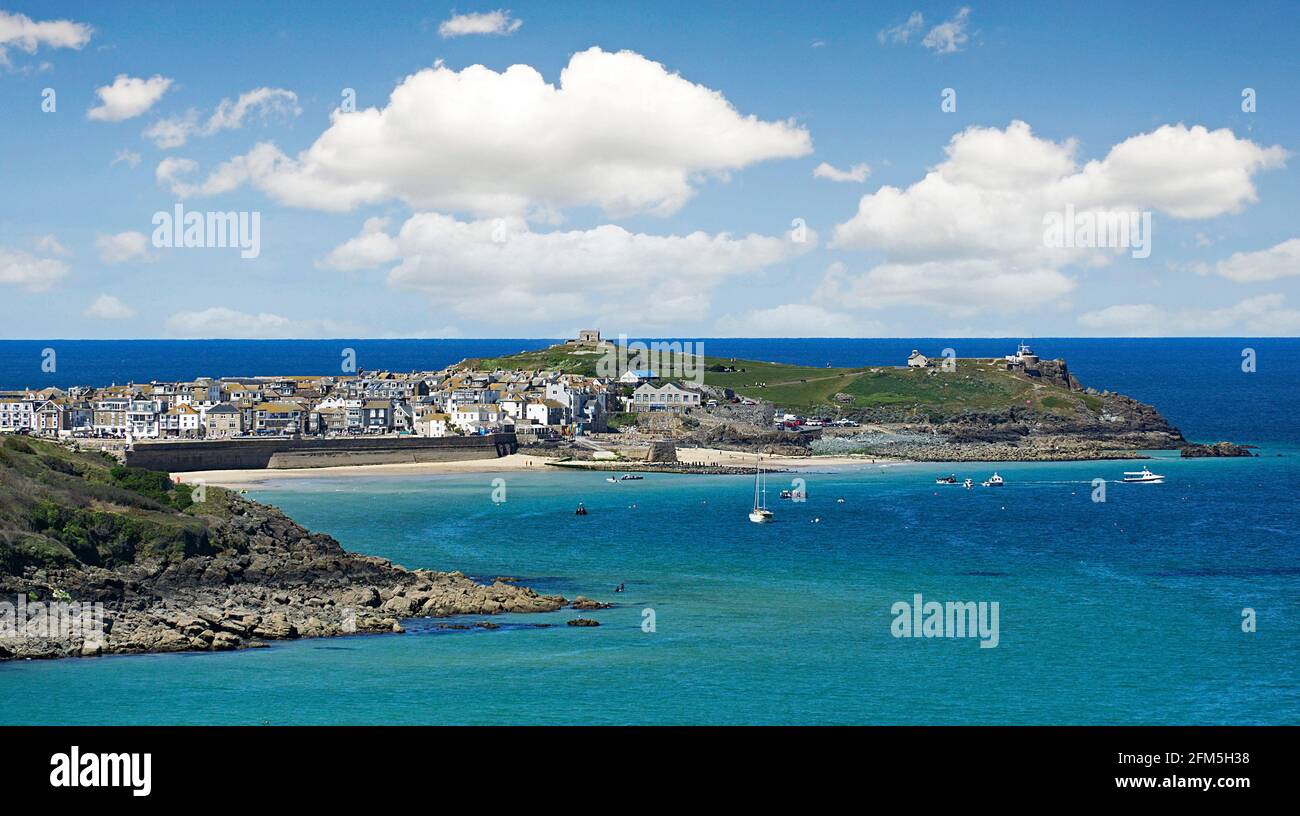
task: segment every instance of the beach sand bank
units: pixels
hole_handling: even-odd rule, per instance
[[[518,453],[498,458],[444,462],[361,465],[315,468],[199,471],[172,473],[186,483],[199,483],[232,488],[242,488],[261,485],[267,482],[302,478],[382,477],[509,472],[561,472],[560,468],[548,467],[546,457]],[[763,456],[763,467],[787,470],[813,470],[830,467],[877,466],[884,464],[896,464],[901,461],[877,457],[855,456],[793,457]],[[757,459],[753,453],[702,448],[678,448],[678,461],[698,464],[752,467]]]

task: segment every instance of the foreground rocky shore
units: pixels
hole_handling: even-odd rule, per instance
[[[34,604],[66,598],[85,603],[103,603],[107,614],[104,636],[89,631],[58,637],[0,637],[0,658],[45,658],[157,652],[227,650],[263,645],[265,641],[362,633],[401,632],[400,618],[554,611],[566,606],[564,597],[540,595],[528,588],[500,581],[485,586],[460,574],[406,569],[379,558],[347,552],[329,535],[309,532],[273,508],[228,495],[228,514],[213,532],[224,539],[243,542],[231,550],[173,561],[149,558],[121,568],[83,567],[32,569],[19,576],[0,576],[0,590],[7,599],[21,594]]]
[[[379,558],[348,552],[331,536],[306,530],[279,511],[214,486],[201,490],[172,482],[166,474],[118,465],[110,457],[78,451],[51,441],[9,437],[0,442],[0,660],[160,652],[233,650],[285,639],[402,631],[402,618],[557,611],[568,603],[564,597],[542,595],[509,579],[479,583],[458,572],[412,571]],[[574,609],[605,608],[598,602],[583,598]]]

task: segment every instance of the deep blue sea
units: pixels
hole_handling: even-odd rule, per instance
[[[1260,444],[1260,458],[1212,461],[1155,453],[1165,485],[1117,485],[1125,462],[999,465],[1006,488],[937,488],[934,477],[952,471],[981,480],[994,470],[985,464],[871,466],[806,473],[807,502],[776,502],[776,522],[762,526],[745,521],[753,483],[746,477],[648,475],[642,482],[610,485],[600,474],[538,472],[272,481],[251,493],[352,548],[412,566],[516,577],[542,591],[612,600],[597,629],[563,626],[575,612],[500,617],[501,630],[437,631],[430,622],[411,621],[406,634],[283,643],[244,652],[0,664],[1,723],[1300,723],[1300,437],[1289,421],[1300,380],[1300,340],[1037,340],[1039,354],[1065,357],[1084,384],[1124,391],[1156,405],[1191,438]],[[59,343],[60,383],[327,369],[342,342],[150,343]],[[898,362],[911,348],[979,357],[1012,351],[1014,340],[705,340],[708,354],[836,365]],[[920,592],[925,600],[999,603],[999,645],[981,649],[977,638],[894,638],[892,606]],[[545,341],[356,341],[363,367],[433,368],[461,357],[545,345]],[[13,360],[52,343],[2,343],[4,385],[36,385]],[[494,504],[492,479],[506,478],[506,502]],[[1258,355],[1255,373],[1240,370],[1245,346]],[[1105,501],[1093,501],[1095,478],[1107,479]],[[576,501],[584,501],[591,515],[574,517]],[[771,476],[774,490],[793,476]],[[1256,631],[1242,631],[1248,609]],[[650,609],[655,631],[643,631]]]

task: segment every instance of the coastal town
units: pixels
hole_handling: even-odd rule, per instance
[[[272,436],[339,437],[392,434],[433,438],[512,432],[525,441],[553,439],[608,431],[610,414],[659,411],[684,412],[705,404],[702,391],[660,378],[654,369],[627,370],[616,377],[592,377],[552,370],[478,370],[459,364],[439,370],[403,372],[358,370],[355,374],[227,377],[59,388],[24,389],[0,392],[0,432],[83,439],[158,440],[230,439]],[[607,348],[597,331],[583,331],[571,347]]]
[[[465,361],[437,370],[401,372],[379,370],[333,375],[238,376],[187,380],[0,391],[0,433],[22,433],[61,438],[116,440],[224,440],[266,436],[339,438],[393,434],[428,438],[513,433],[524,443],[609,432],[620,415],[628,424],[663,428],[645,415],[663,412],[680,416],[698,409],[713,409],[725,402],[757,407],[761,401],[726,388],[705,387],[701,377],[673,377],[675,358],[665,358],[662,369],[638,367],[639,357],[628,358],[625,337],[616,346],[595,330],[584,330],[555,348],[620,361],[606,376],[591,376],[545,366],[484,369]],[[1062,361],[1041,360],[1024,343],[1000,362],[1007,370],[1062,383],[1068,389],[1079,390]],[[772,412],[771,427],[791,431],[826,427],[857,428],[854,419],[804,415],[782,409]],[[954,356],[928,357],[915,349],[897,369],[947,370],[957,362]],[[754,387],[766,390],[768,383],[755,382]]]
[[[551,346],[497,358],[471,358],[436,370],[394,371],[360,369],[336,374],[239,376],[0,391],[0,432],[60,439],[164,470],[202,470],[209,459],[177,460],[175,442],[234,454],[220,443],[263,440],[238,450],[277,456],[277,465],[235,454],[244,467],[290,467],[288,450],[333,451],[308,466],[329,466],[361,452],[375,462],[434,456],[503,456],[522,448],[560,460],[635,461],[688,471],[704,450],[787,457],[855,456],[920,461],[1037,461],[1144,457],[1143,449],[1179,449],[1184,456],[1248,456],[1249,450],[1227,443],[1191,444],[1154,408],[1125,395],[1083,387],[1062,359],[1042,358],[1023,342],[1003,357],[958,359],[949,348],[932,357],[916,349],[893,364],[849,368],[813,367],[703,356],[702,345],[612,340],[593,329]],[[696,452],[684,463],[678,448]]]

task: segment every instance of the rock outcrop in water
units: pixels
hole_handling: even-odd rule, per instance
[[[1228,442],[1219,442],[1212,444],[1191,444],[1181,447],[1181,456],[1185,458],[1230,457],[1252,457],[1256,455],[1251,450],[1251,446],[1239,445]]]
[[[231,650],[275,640],[372,632],[401,632],[401,618],[552,611],[562,608],[567,600],[501,581],[484,586],[457,572],[409,570],[383,559],[347,552],[330,536],[306,530],[278,510],[209,486],[201,503],[151,472],[110,466],[96,456],[73,453],[53,443],[32,440],[0,447],[0,602],[25,602],[32,608],[52,603],[103,604],[105,631],[51,630],[38,622],[13,635],[15,612],[0,613],[0,659],[57,657],[119,653]]]

